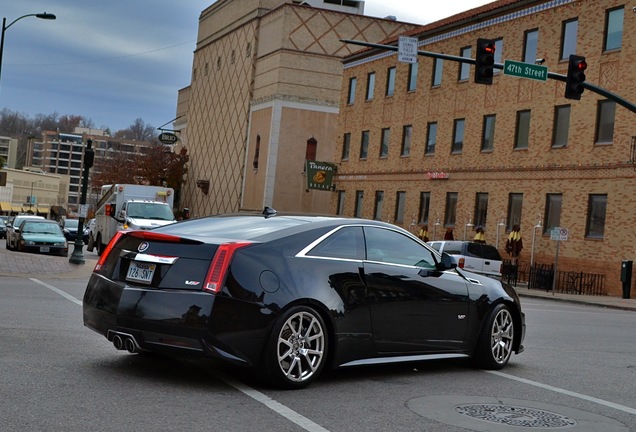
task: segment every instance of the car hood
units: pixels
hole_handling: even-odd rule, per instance
[[[25,241],[42,242],[56,242],[62,243],[66,242],[66,238],[63,235],[57,234],[33,233],[22,233],[21,236]]]
[[[141,228],[149,229],[174,223],[177,222],[174,220],[169,221],[167,220],[155,220],[136,218],[128,218],[130,223]]]

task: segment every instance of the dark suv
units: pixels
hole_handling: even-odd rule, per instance
[[[440,253],[444,252],[452,256],[456,259],[458,267],[472,272],[498,278],[501,278],[502,262],[502,258],[497,249],[492,245],[467,241],[433,241],[427,243]]]

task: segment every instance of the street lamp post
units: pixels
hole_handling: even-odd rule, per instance
[[[2,30],[0,40],[0,76],[1,78],[2,63],[4,44],[5,33],[7,29],[11,27],[15,23],[21,19],[28,17],[34,16],[40,19],[55,20],[56,16],[52,14],[44,12],[45,13],[33,14],[29,14],[21,16],[14,20],[6,26],[6,16],[3,20],[2,25]]]
[[[81,193],[80,202],[80,206],[84,206],[86,203],[86,198],[88,185],[89,169],[93,166],[94,156],[94,151],[92,148],[92,139],[88,139],[84,154],[83,173]],[[74,249],[69,259],[69,263],[80,264],[84,264],[85,262],[83,251],[84,242],[83,241],[84,221],[87,216],[80,211],[77,231],[77,235],[74,244]]]
[[[39,180],[37,181],[32,181],[31,184],[31,190],[29,198],[29,210],[32,211],[33,201],[34,184],[39,184],[42,182]]]

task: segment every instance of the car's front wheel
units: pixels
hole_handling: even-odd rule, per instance
[[[514,340],[514,320],[509,308],[504,304],[499,304],[492,309],[487,319],[481,332],[475,354],[474,360],[479,367],[486,369],[496,370],[501,369],[506,366],[513,352]]]
[[[280,317],[273,329],[266,350],[264,362],[266,378],[274,384],[283,388],[292,389],[304,388],[317,378],[325,364],[327,356],[328,333],[322,317],[314,309],[304,306],[298,306],[292,308]]]

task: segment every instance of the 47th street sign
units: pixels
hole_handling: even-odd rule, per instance
[[[548,75],[548,68],[545,66],[536,65],[527,63],[509,60],[504,60],[504,75],[510,75],[525,78],[543,81],[547,81]]]

